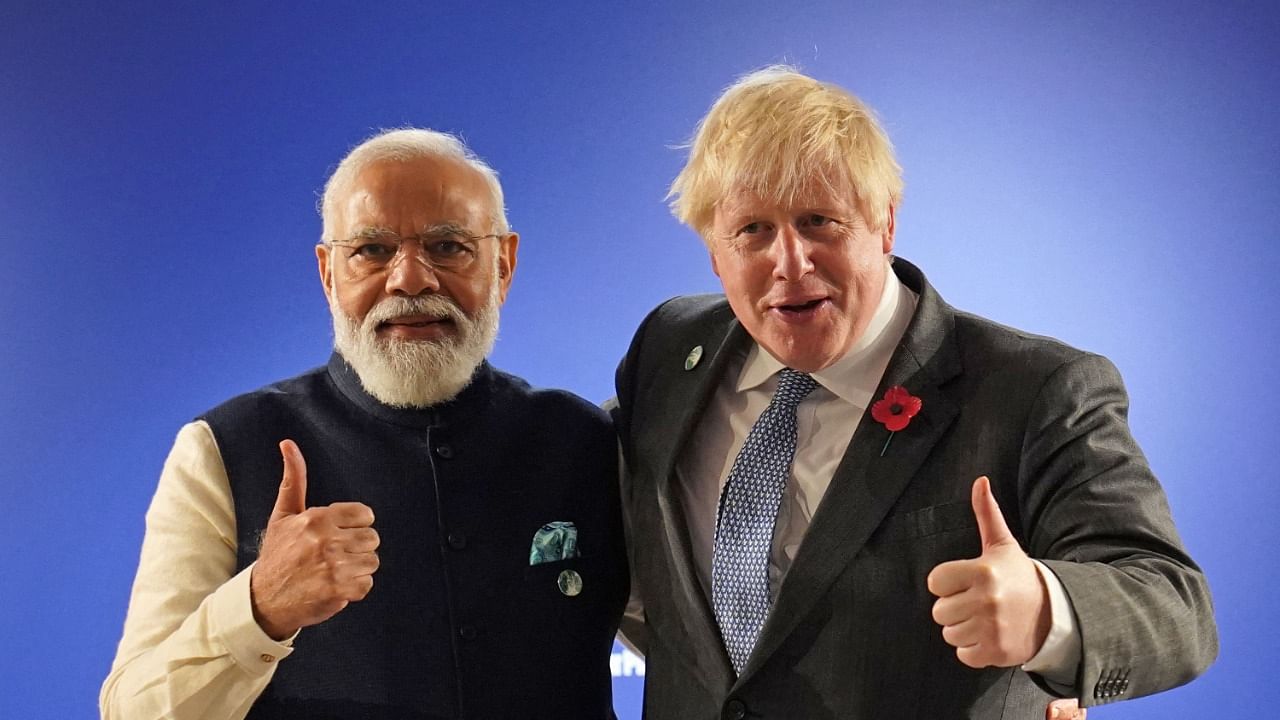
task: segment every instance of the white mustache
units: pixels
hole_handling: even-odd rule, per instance
[[[459,307],[449,299],[438,295],[427,295],[408,297],[392,296],[381,301],[368,312],[364,321],[365,327],[375,326],[383,322],[407,315],[424,315],[437,318],[446,318],[456,323],[464,323],[469,320]]]

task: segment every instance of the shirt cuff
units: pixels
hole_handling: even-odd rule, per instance
[[[250,588],[250,579],[254,565],[251,564],[216,590],[210,598],[213,637],[223,645],[236,664],[249,673],[265,673],[274,671],[277,662],[293,652],[292,644],[298,632],[281,642],[277,642],[264,632],[253,616]]]
[[[1021,666],[1025,672],[1038,674],[1056,689],[1060,689],[1066,694],[1071,694],[1075,681],[1081,654],[1080,634],[1071,602],[1058,578],[1047,566],[1033,559],[1037,571],[1046,587],[1050,602],[1051,626],[1044,642],[1037,654]]]

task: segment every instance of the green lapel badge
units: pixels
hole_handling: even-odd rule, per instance
[[[699,345],[693,348],[686,357],[684,364],[684,369],[687,371],[694,369],[700,361],[703,355],[703,347]]]

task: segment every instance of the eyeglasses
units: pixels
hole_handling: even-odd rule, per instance
[[[475,235],[453,223],[432,226],[416,236],[403,238],[388,230],[380,228],[369,228],[362,230],[347,241],[331,241],[331,245],[348,249],[347,259],[350,270],[359,275],[370,275],[388,268],[404,249],[406,241],[416,241],[418,257],[434,269],[458,273],[464,273],[474,268],[479,252],[478,244],[482,240],[490,238],[501,238],[502,234]]]

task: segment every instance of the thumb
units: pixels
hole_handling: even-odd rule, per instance
[[[306,508],[306,464],[301,452],[294,441],[285,438],[279,445],[283,461],[283,474],[276,502],[268,522],[288,516],[303,513]]]
[[[989,548],[1014,541],[1012,534],[991,491],[989,478],[981,475],[972,486],[972,506],[977,523],[984,552]]]

